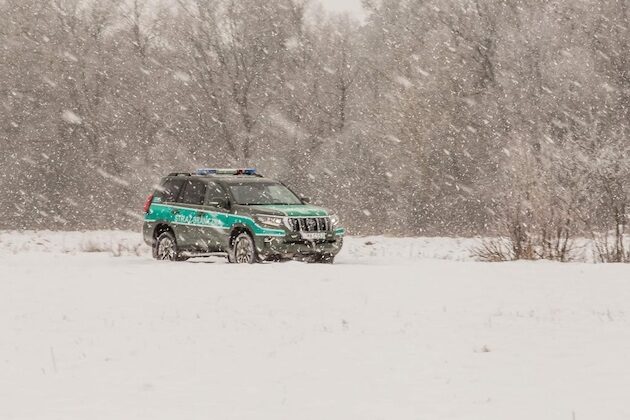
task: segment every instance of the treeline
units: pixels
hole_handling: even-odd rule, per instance
[[[279,178],[320,203],[337,209],[352,233],[427,234],[510,234],[547,244],[555,238],[588,233],[626,230],[630,185],[630,144],[628,137],[630,102],[630,5],[626,0],[538,1],[468,0],[364,1],[367,16],[361,23],[348,16],[330,15],[308,0],[183,0],[164,2],[144,0],[0,0],[0,207],[2,228],[130,228],[138,226],[139,209],[152,184],[166,172],[206,166],[256,166],[267,175]]]

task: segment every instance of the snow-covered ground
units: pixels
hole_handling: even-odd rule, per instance
[[[486,263],[470,261],[468,249],[474,240],[432,239],[350,238],[335,266],[294,263],[233,266],[216,257],[180,263],[152,261],[135,233],[0,233],[0,419],[400,419],[569,420],[630,419],[630,266],[540,262]]]
[[[140,233],[125,231],[92,231],[82,232],[72,231],[68,232],[54,231],[0,231],[0,255],[4,253],[44,252],[63,253],[106,252],[115,256],[128,255],[150,255],[150,249],[144,244]],[[345,242],[341,258],[353,261],[361,260],[388,259],[430,258],[443,259],[466,260],[471,258],[471,249],[480,243],[481,239],[455,238],[398,238],[372,237],[348,237]]]

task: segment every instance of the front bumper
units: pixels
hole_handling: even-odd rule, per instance
[[[314,255],[323,255],[336,256],[340,251],[343,244],[343,235],[336,232],[326,232],[326,238],[322,240],[312,241],[303,240],[298,233],[288,233],[284,237],[270,236],[255,236],[255,243],[258,254],[262,259],[280,258],[289,259]]]

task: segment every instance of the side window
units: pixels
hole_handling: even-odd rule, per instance
[[[213,183],[208,183],[207,203],[210,205],[215,205],[220,202],[227,200],[227,196],[224,190],[217,184]]]
[[[206,186],[204,182],[196,180],[188,180],[185,184],[184,191],[180,201],[181,203],[195,205],[203,205],[205,197],[206,191]]]
[[[177,199],[184,184],[184,180],[180,179],[168,179],[162,186],[160,190],[157,195],[161,202],[175,202]]]

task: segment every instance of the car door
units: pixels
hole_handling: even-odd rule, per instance
[[[227,216],[229,212],[229,200],[226,192],[220,185],[214,182],[207,182],[206,187],[205,211],[203,217],[202,237],[205,238],[209,251],[213,252],[226,250],[229,233],[227,222]]]
[[[206,185],[204,181],[196,179],[188,179],[184,183],[177,205],[177,213],[174,220],[178,224],[179,232],[177,239],[179,246],[186,249],[194,249],[205,250],[206,246],[206,240],[203,233],[204,213],[204,205],[206,193]]]

